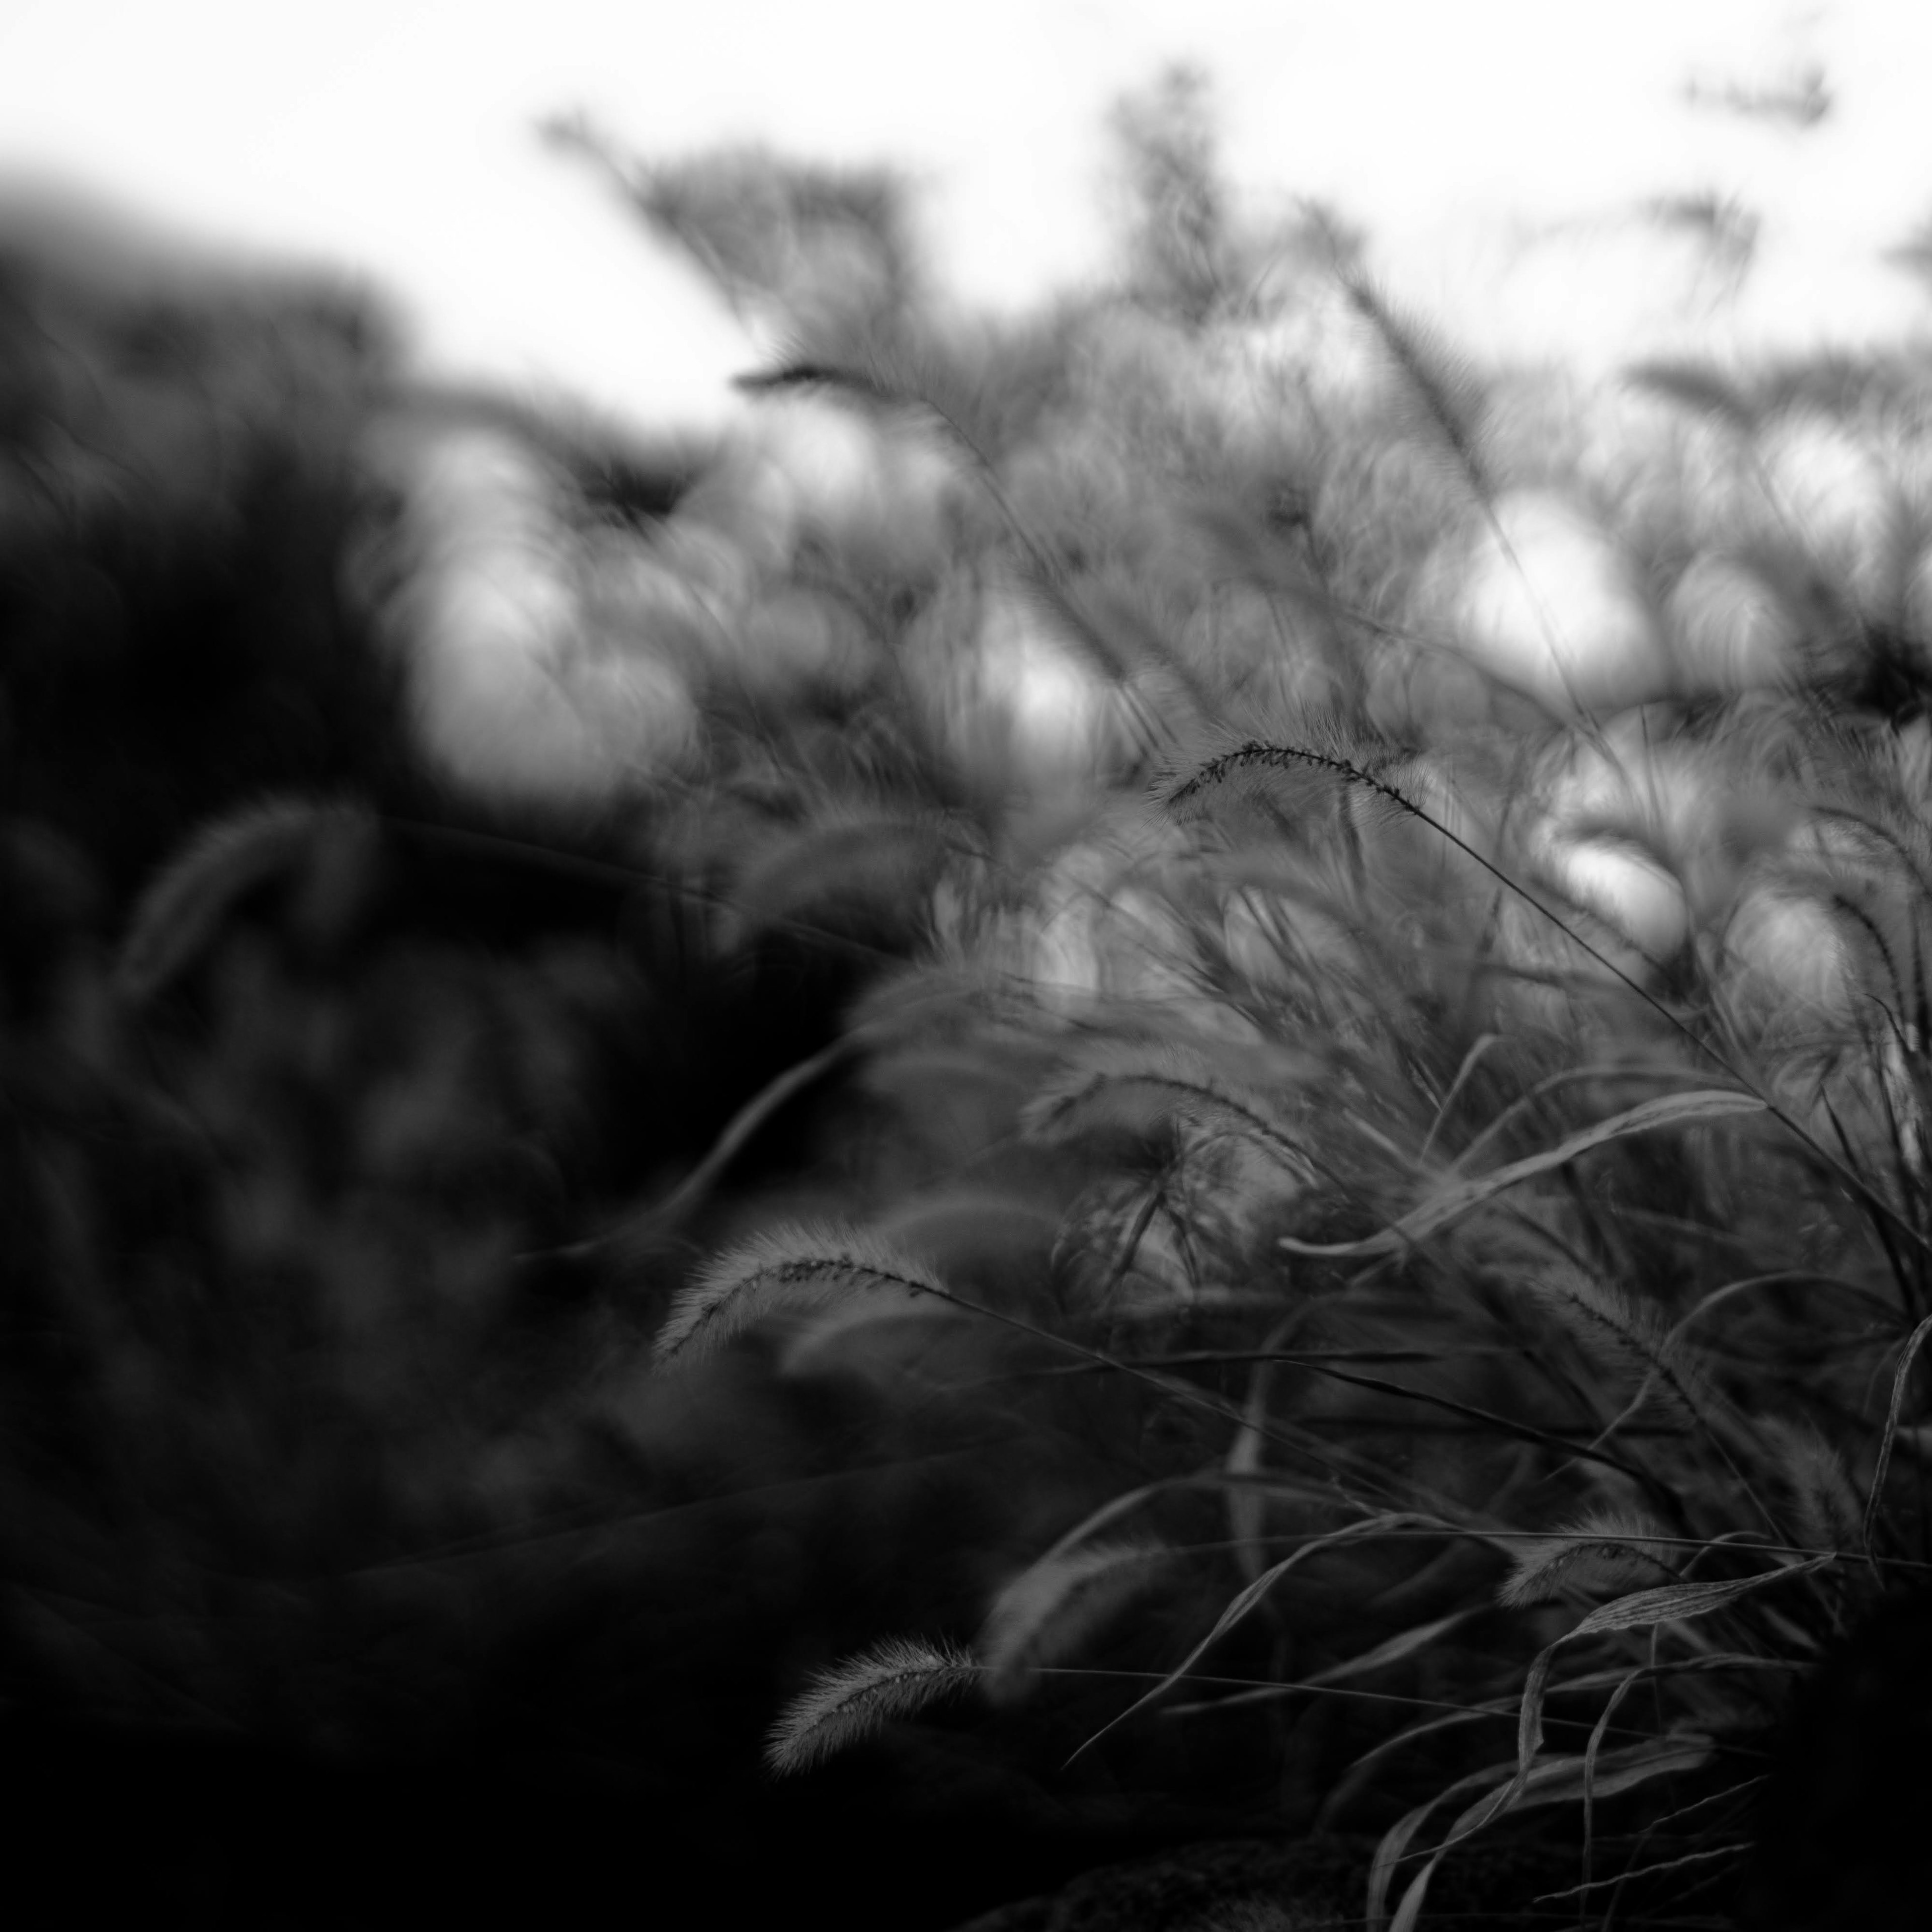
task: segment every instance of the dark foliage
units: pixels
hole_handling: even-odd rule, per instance
[[[1932,1595],[1922,1588],[1896,1590],[1880,1601],[1837,1643],[1796,1696],[1780,1729],[1756,1821],[1756,1850],[1743,1886],[1740,1924],[1749,1932],[1903,1932],[1923,1924],[1932,1892],[1932,1852],[1923,1826],[1932,1804]]]
[[[0,1736],[21,1894],[214,1924],[338,1925],[662,1900],[674,1864],[727,1922],[772,1911],[802,1883],[838,1900],[850,1924],[938,1924],[1082,1862],[1055,1818],[989,1772],[974,1814],[1009,1816],[1001,1852],[909,1817],[898,1864],[870,1846],[896,1778],[842,1772],[822,1792],[770,1794],[758,1752],[800,1643],[820,1655],[865,1636],[882,1538],[927,1577],[900,1610],[917,1618],[978,1587],[971,1549],[991,1536],[952,1420],[881,1460],[882,1418],[740,1368],[669,1415],[622,1382],[691,1250],[682,1239],[628,1259],[598,1244],[616,1204],[671,1186],[767,1082],[823,1047],[891,931],[779,919],[722,938],[708,876],[664,866],[634,820],[555,827],[458,794],[422,766],[404,710],[402,670],[346,566],[387,506],[362,458],[364,432],[387,409],[538,425],[476,398],[404,396],[379,321],[346,296],[49,246],[27,232],[1,250],[0,794],[0,1387],[9,1418],[0,1496]],[[692,470],[552,431],[590,512],[636,526],[674,509]],[[736,1190],[805,1164],[812,1094],[773,1113],[732,1166]]]

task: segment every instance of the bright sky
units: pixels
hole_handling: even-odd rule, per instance
[[[364,268],[403,299],[433,368],[557,388],[642,422],[716,420],[752,347],[689,276],[651,247],[590,170],[543,149],[532,130],[540,116],[578,108],[642,155],[676,156],[722,140],[757,138],[817,160],[898,161],[923,182],[936,267],[972,301],[1016,304],[1078,278],[1099,260],[1106,106],[1178,56],[1199,59],[1217,82],[1232,173],[1254,189],[1322,194],[1371,227],[1385,273],[1480,340],[1602,356],[1639,340],[1679,289],[1630,238],[1629,210],[1643,196],[1734,194],[1765,218],[1757,329],[1856,341],[1918,324],[1927,292],[1880,258],[1932,215],[1932,120],[1920,104],[1932,59],[1932,8],[1920,0],[1622,0],[1600,7],[1517,0],[988,0],[937,10],[866,0],[0,0],[0,174],[53,176],[204,237]],[[1690,105],[1684,83],[1774,85],[1815,60],[1835,96],[1832,112],[1805,133]]]

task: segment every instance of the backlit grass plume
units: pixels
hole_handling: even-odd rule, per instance
[[[1714,1400],[1694,1350],[1664,1325],[1655,1311],[1622,1287],[1574,1268],[1547,1270],[1528,1284],[1532,1294],[1565,1329],[1610,1388],[1634,1382],[1638,1390],[1618,1421],[1628,1420],[1646,1400],[1665,1412],[1715,1431]]]
[[[1803,1546],[1815,1552],[1855,1550],[1862,1541],[1862,1506],[1840,1451],[1811,1421],[1767,1418],[1759,1422],[1758,1429],[1768,1442],[1794,1516],[1794,1527]]]
[[[956,1646],[919,1640],[887,1639],[867,1651],[819,1673],[806,1690],[792,1701],[768,1736],[765,1761],[779,1776],[807,1770],[838,1751],[866,1739],[894,1720],[910,1718],[941,1700],[976,1687],[984,1674],[982,1666]]]
[[[1482,448],[1486,398],[1484,386],[1465,360],[1428,328],[1396,313],[1380,289],[1364,274],[1353,269],[1343,272],[1342,286],[1349,305],[1381,343],[1396,375],[1400,406],[1422,442],[1438,446],[1479,498],[1487,500],[1495,490]]]
[[[1365,739],[1341,721],[1316,717],[1300,722],[1294,736],[1227,734],[1202,746],[1192,761],[1172,769],[1156,782],[1154,796],[1160,808],[1184,823],[1207,818],[1235,803],[1264,808],[1286,825],[1302,825],[1318,812],[1331,815],[1340,796],[1358,793],[1392,814],[1434,821],[1400,782],[1414,759],[1409,750]]]
[[[1672,1546],[1660,1526],[1651,1518],[1628,1512],[1604,1510],[1588,1514],[1573,1530],[1528,1546],[1518,1553],[1513,1570],[1498,1591],[1498,1601],[1510,1608],[1551,1600],[1568,1589],[1582,1589],[1598,1594],[1664,1582],[1676,1574],[1669,1560]]]
[[[872,1289],[888,1288],[947,1296],[946,1288],[930,1270],[860,1230],[798,1224],[774,1230],[716,1257],[676,1295],[655,1344],[657,1364],[691,1363],[716,1352],[768,1316],[818,1310]]]

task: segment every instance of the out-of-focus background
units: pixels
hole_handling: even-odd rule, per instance
[[[1448,328],[1493,353],[1550,352],[1595,364],[1676,346],[1694,329],[1723,346],[1862,345],[1894,337],[1919,312],[1932,134],[1922,108],[1932,17],[1908,0],[1630,0],[1612,8],[1480,0],[1448,8],[1426,1],[988,0],[970,10],[908,10],[878,0],[722,0],[701,8],[576,0],[356,0],[260,7],[244,0],[15,0],[0,13],[0,179],[80,191],[188,240],[366,274],[404,304],[430,370],[566,394],[651,426],[714,427],[736,407],[724,381],[754,345],[689,271],[643,238],[614,194],[534,132],[544,117],[580,112],[627,150],[664,159],[748,139],[828,164],[887,161],[913,176],[934,271],[955,296],[1010,310],[1095,272],[1105,258],[1106,107],[1172,59],[1196,61],[1214,80],[1228,175],[1260,200],[1318,196],[1368,232],[1375,266]]]

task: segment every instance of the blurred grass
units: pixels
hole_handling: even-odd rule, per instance
[[[1216,192],[1185,87],[1123,122],[1149,200],[1121,284],[1002,335],[926,313],[891,203],[808,183],[890,303],[812,302],[737,439],[620,489],[538,424],[408,394],[369,316],[312,292],[96,287],[16,248],[4,258],[4,1687],[16,1743],[85,1723],[226,1738],[440,1784],[568,1761],[666,1816],[742,1814],[804,1857],[756,1767],[822,1759],[882,1914],[893,1827],[993,1819],[1023,1850],[923,1897],[933,1925],[1139,1834],[1360,1834],[1368,1916],[1406,1927],[1473,1857],[1560,1892],[1520,1922],[1710,1924],[1768,1888],[1737,1888],[1756,1822],[1786,1696],[1889,1590],[1922,1574],[1928,1220],[1924,377],[1917,368],[1646,370],[1613,394],[1466,363],[1375,289],[1331,222],[1252,230]],[[726,264],[740,298],[788,300],[782,170]],[[699,1365],[652,1356],[674,1307],[750,1331]],[[1856,450],[1835,494],[1788,452],[1802,435]],[[1880,1875],[1905,1855],[1879,1828],[1846,1864]],[[681,239],[708,207],[701,172],[676,177]]]

